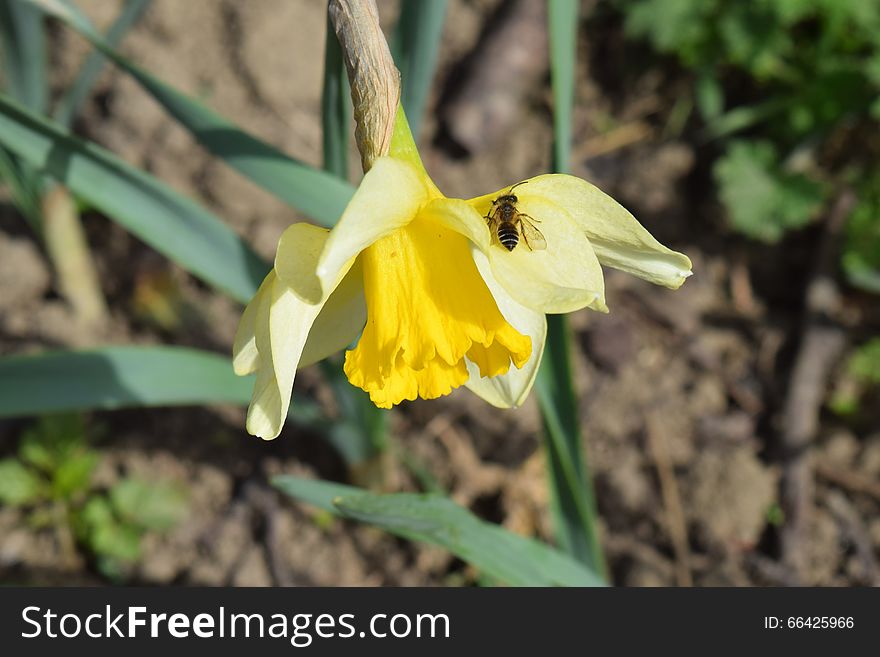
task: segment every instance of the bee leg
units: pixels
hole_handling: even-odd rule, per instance
[[[519,213],[520,217],[525,217],[536,223],[542,223],[541,221],[536,219],[530,215],[523,213]]]

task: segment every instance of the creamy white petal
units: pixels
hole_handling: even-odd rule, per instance
[[[276,275],[274,270],[268,274],[251,300],[247,305],[242,315],[235,335],[233,349],[233,368],[235,373],[240,376],[250,374],[256,371],[260,364],[260,357],[256,346],[255,331],[255,323],[259,308],[261,298],[265,295]]]
[[[540,313],[566,313],[586,307],[605,312],[604,280],[601,268],[588,239],[572,220],[566,209],[541,197],[527,204],[519,204],[518,209],[534,218],[534,225],[544,234],[547,249],[532,251],[522,241],[511,253],[498,243],[493,244],[486,220],[467,202],[456,199],[440,199],[431,202],[422,210],[423,214],[466,236],[488,258],[493,276],[518,303]]]
[[[412,166],[392,158],[384,157],[378,159],[366,174],[337,224],[331,231],[321,253],[316,267],[309,269],[300,261],[287,255],[296,248],[289,228],[281,237],[274,265],[279,276],[297,296],[309,303],[317,304],[328,295],[335,273],[375,241],[412,221],[421,205],[428,200],[428,190],[424,178]]]
[[[367,312],[364,294],[362,271],[358,261],[354,264],[324,305],[313,324],[299,362],[300,368],[310,365],[344,349],[354,342],[362,332],[366,322]]]
[[[544,198],[564,206],[589,239],[600,262],[604,265],[622,270],[659,285],[674,289],[678,288],[691,273],[691,262],[687,256],[663,246],[619,203],[593,185],[579,178],[563,174],[548,174],[533,178],[513,191],[524,204],[535,198]],[[507,189],[473,200],[478,210],[484,207],[488,208],[492,200]]]
[[[473,392],[492,405],[501,408],[515,407],[522,404],[531,390],[542,358],[547,330],[546,318],[544,314],[530,309],[518,303],[507,292],[494,278],[488,258],[482,252],[474,250],[474,259],[483,278],[490,290],[503,316],[518,332],[531,338],[532,351],[528,361],[520,369],[511,365],[507,373],[493,377],[481,377],[478,366],[467,359],[466,363],[470,377],[465,385]]]
[[[248,413],[247,426],[248,432],[264,439],[274,439],[280,432],[287,415],[296,371],[313,326],[326,301],[326,297],[313,304],[303,300],[278,276],[267,279],[267,290],[258,295],[259,303],[253,322],[255,347],[259,355],[257,379]],[[313,271],[328,235],[327,231],[307,224],[295,224],[289,231],[291,240],[287,256],[298,259],[304,269]],[[349,261],[333,274],[327,288],[327,296],[330,297],[352,265]]]
[[[247,416],[246,426],[249,433],[264,438],[273,438],[279,431],[284,418],[281,412],[281,400],[272,360],[269,332],[269,315],[271,304],[271,291],[278,277],[272,276],[264,294],[258,294],[252,302],[257,302],[257,309],[254,321],[255,340],[256,348],[260,355],[260,366],[257,370],[257,375]]]

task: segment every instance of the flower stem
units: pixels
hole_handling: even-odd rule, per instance
[[[379,24],[378,12],[374,0],[330,0],[328,10],[341,48],[349,79],[356,126],[355,135],[364,171],[369,170],[376,159],[388,153],[400,98],[400,75],[394,64],[389,48]]]
[[[598,533],[597,512],[590,473],[585,457],[580,427],[577,398],[572,375],[571,358],[571,332],[567,317],[560,315],[549,315],[546,349],[536,383],[542,413],[555,521],[555,534],[561,547],[602,575],[607,573]],[[550,35],[551,75],[554,101],[554,140],[553,155],[554,171],[568,172],[571,149],[571,131],[575,76],[578,5],[577,0],[551,0],[548,5],[548,24]]]

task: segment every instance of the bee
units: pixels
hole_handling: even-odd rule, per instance
[[[499,243],[510,252],[519,244],[520,236],[529,249],[534,251],[546,249],[546,241],[542,233],[535,227],[533,222],[541,222],[527,214],[519,212],[516,206],[519,198],[512,191],[517,187],[529,181],[523,181],[512,186],[508,192],[494,199],[491,207],[485,218],[491,234],[493,243]]]

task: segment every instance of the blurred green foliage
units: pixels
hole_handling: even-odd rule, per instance
[[[99,454],[88,446],[88,429],[81,414],[46,415],[24,431],[15,456],[0,460],[0,503],[27,510],[30,525],[37,529],[50,526],[56,530],[72,533],[86,552],[92,556],[99,571],[114,579],[122,578],[130,566],[141,557],[141,537],[148,531],[164,532],[173,528],[187,512],[186,493],[175,485],[164,483],[148,483],[132,478],[123,478],[106,490],[100,490],[93,484],[93,475],[99,461]]]
[[[779,165],[777,149],[772,142],[764,140],[736,140],[731,143],[725,156],[717,161],[713,171],[719,184],[719,194],[730,215],[731,222],[741,232],[751,237],[770,242],[780,239],[786,230],[801,227],[814,217],[822,203],[822,187],[815,181],[800,173],[787,172]]]
[[[862,400],[869,390],[877,388],[880,384],[880,338],[875,337],[860,345],[850,356],[830,401],[829,406],[837,415],[848,416],[856,415],[863,406]]]
[[[843,258],[843,267],[852,283],[862,288],[880,294],[880,169],[861,181],[859,198],[860,202],[849,219]]]
[[[774,243],[790,230],[804,226],[819,214],[824,204],[845,185],[854,189],[860,201],[851,218],[842,262],[852,284],[880,291],[880,184],[873,170],[877,159],[876,127],[880,116],[880,1],[866,0],[612,0],[624,13],[627,35],[646,40],[659,52],[672,55],[692,74],[694,103],[709,139],[718,139],[721,154],[713,169],[720,199],[726,208],[733,228],[755,239]]]
[[[72,502],[88,489],[98,458],[96,453],[87,447],[85,429],[81,415],[66,415],[46,416],[23,432],[16,457],[0,460],[0,502],[18,506],[57,501]]]

